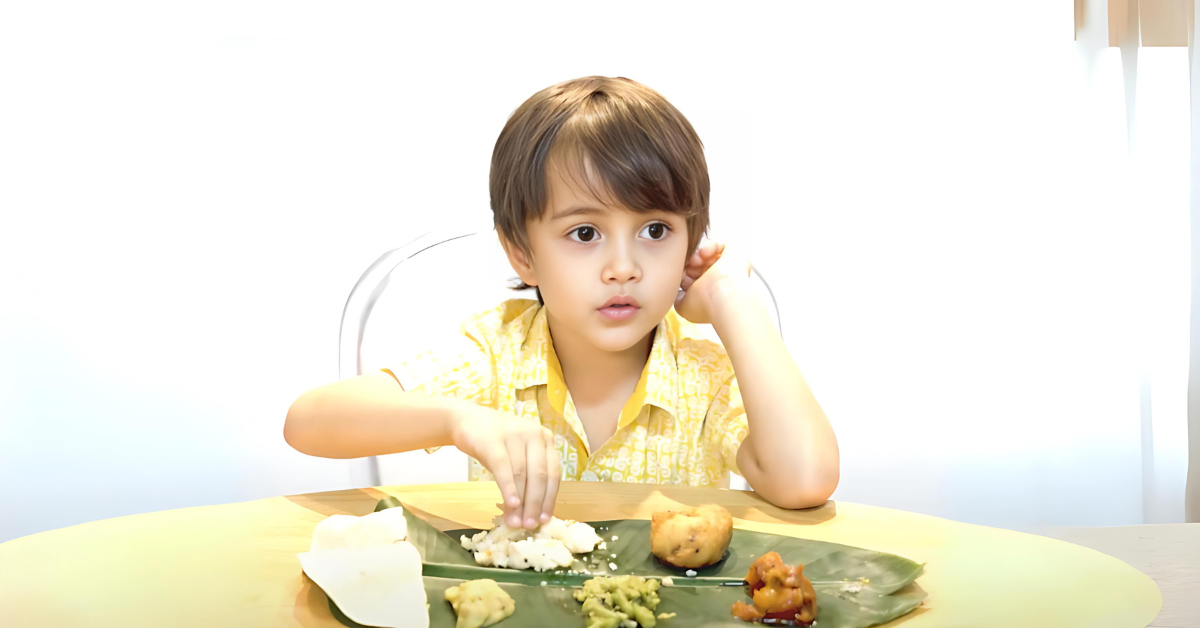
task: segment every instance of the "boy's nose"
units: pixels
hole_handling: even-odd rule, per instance
[[[618,247],[613,256],[608,261],[604,270],[604,281],[623,283],[640,279],[640,268],[627,247]]]

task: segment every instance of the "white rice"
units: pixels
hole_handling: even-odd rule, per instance
[[[532,531],[519,528],[510,528],[499,515],[494,522],[495,526],[491,531],[482,531],[469,538],[465,535],[460,537],[462,548],[472,551],[478,565],[543,571],[572,565],[574,558],[573,554],[591,552],[601,540],[592,527],[585,523],[554,518]]]

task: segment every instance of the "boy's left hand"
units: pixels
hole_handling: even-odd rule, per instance
[[[712,323],[714,312],[724,299],[739,292],[748,285],[751,265],[748,260],[730,252],[724,244],[713,242],[703,242],[687,263],[681,285],[682,292],[677,296],[675,306],[676,312],[688,321],[699,324]]]

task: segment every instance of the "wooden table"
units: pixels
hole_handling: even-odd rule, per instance
[[[224,505],[171,510],[99,521],[24,537],[0,545],[0,626],[273,626],[336,627],[322,592],[303,575],[296,554],[307,550],[315,524],[333,513],[367,515],[382,496],[394,495],[440,529],[489,526],[500,497],[494,483],[465,483],[353,490],[281,497]],[[648,517],[653,511],[716,502],[728,508],[740,528],[840,543],[893,553],[927,564],[917,583],[930,594],[922,607],[891,624],[914,628],[926,626],[988,626],[1126,628],[1146,626],[1159,611],[1162,601],[1154,581],[1119,560],[1087,548],[1046,537],[959,523],[928,516],[843,502],[802,511],[779,510],[751,492],[633,484],[564,482],[556,506],[556,516],[584,520]]]
[[[1152,578],[1160,588],[1163,599],[1161,612],[1150,625],[1156,628],[1200,628],[1200,523],[1185,524],[1160,524],[1114,527],[1071,527],[1047,528],[1038,534],[1091,548],[1123,561]]]

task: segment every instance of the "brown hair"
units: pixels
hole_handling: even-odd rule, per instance
[[[709,179],[701,141],[686,118],[656,91],[629,79],[590,76],[560,83],[535,93],[510,116],[495,145],[490,169],[490,193],[495,229],[528,255],[530,251],[525,225],[530,221],[540,219],[547,207],[547,162],[552,162],[556,170],[572,178],[599,199],[607,198],[633,211],[664,210],[687,217],[690,258],[708,227]],[[584,173],[597,173],[600,188]],[[518,280],[517,290],[530,288]]]

